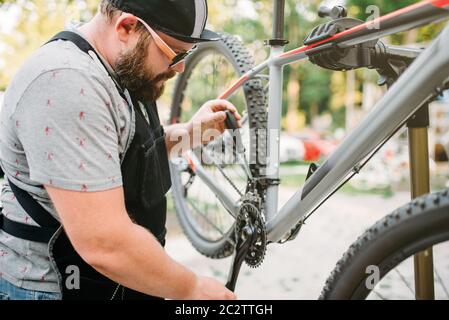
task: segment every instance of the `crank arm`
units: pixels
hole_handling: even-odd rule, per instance
[[[236,284],[239,273],[243,262],[246,256],[251,245],[256,239],[256,234],[255,230],[253,226],[246,226],[243,230],[244,235],[244,239],[238,239],[236,246],[235,252],[231,266],[230,272],[226,286],[230,291],[235,291]]]

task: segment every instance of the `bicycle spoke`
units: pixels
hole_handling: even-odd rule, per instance
[[[206,152],[206,156],[212,161],[219,170],[223,170],[226,168],[231,168],[234,174],[236,174],[239,180],[246,182],[250,177],[248,174],[250,168],[245,168],[246,164],[240,162],[246,160],[246,156],[244,153],[243,155],[234,153],[233,155],[233,159],[235,163],[230,164],[222,167],[219,163],[223,160],[227,159],[220,159],[220,161],[217,161],[214,150],[217,146],[224,144],[227,145],[223,135],[220,140],[216,140],[214,145],[207,145],[211,148],[203,148],[203,152]],[[229,182],[229,178],[224,171],[222,173]],[[230,181],[230,182],[232,186],[232,181]]]
[[[219,164],[216,163],[216,159],[214,159],[214,157],[209,155],[207,152],[206,155],[214,164],[214,168],[217,168],[225,179],[226,179],[233,188],[239,195],[241,197],[243,197],[243,195],[233,182],[226,174]],[[208,151],[203,149],[203,151]]]
[[[245,173],[244,171],[242,175],[242,171],[243,169],[240,167],[232,166],[232,171],[237,177],[233,180],[241,181],[244,185],[243,187],[239,189],[239,193],[243,194],[242,195],[246,193],[246,185],[249,178]],[[242,170],[239,170],[239,168],[242,169]],[[237,184],[236,187],[238,188]],[[225,167],[228,168],[230,167]]]
[[[248,178],[247,176],[242,174],[242,168],[237,165],[233,165],[231,166],[233,173],[238,177],[236,177],[237,179],[235,180],[246,182]]]
[[[214,217],[217,222],[216,224],[222,228],[223,228],[223,226],[222,215],[215,215],[215,217]],[[214,200],[214,202],[216,207],[218,207],[218,202],[216,197]]]
[[[213,71],[212,73],[213,79],[211,88],[216,88],[216,81],[217,77],[216,76],[217,72],[216,72],[218,69],[218,65],[217,67],[218,62],[216,61],[219,59],[215,59],[216,55],[214,53],[214,58]]]
[[[398,268],[396,268],[394,269],[396,273],[398,273],[399,276],[403,282],[411,292],[413,295],[414,296],[415,296],[415,292],[414,291],[403,275],[399,272]]]
[[[442,280],[442,279],[439,274],[437,268],[434,269],[437,280],[440,284],[442,288],[445,293],[446,296],[449,300],[449,293],[447,289]]]
[[[224,234],[225,233],[214,224],[210,221],[208,217],[202,213],[202,211],[198,209],[194,203],[193,203],[191,199],[187,198],[186,200],[193,208],[203,219],[203,221],[207,222],[210,226],[212,226],[215,230],[219,232],[222,237]]]
[[[215,215],[215,217],[218,220],[217,223],[219,225],[224,229],[225,228],[225,224],[224,224],[223,220],[225,216],[226,215],[220,214]],[[214,197],[214,202],[216,207],[219,208],[220,208],[221,204],[219,201],[218,197]],[[214,173],[216,176],[216,168],[214,168]]]
[[[242,198],[244,196],[230,178],[225,174],[223,169],[219,167],[217,167],[218,169],[222,174],[225,178],[231,185],[234,189],[239,195]]]
[[[222,230],[225,230],[226,225],[223,222],[222,216],[225,216],[225,214],[222,214],[216,211],[221,207],[218,203],[219,199],[215,195],[214,199],[214,203],[206,202],[201,202],[200,204],[203,209],[202,211],[198,206],[192,199],[200,199],[204,196],[203,191],[198,189],[196,194],[196,198],[192,196],[190,199],[186,199],[191,206],[194,211],[198,213],[203,219],[199,222],[202,229],[203,229],[209,225],[213,227],[216,230],[223,235],[224,234]],[[216,171],[216,167],[212,166],[210,170],[213,176],[217,177]],[[212,210],[208,209],[212,208]]]
[[[388,300],[383,296],[377,291],[373,289],[372,292],[373,292],[382,300]]]
[[[199,220],[201,227],[202,230],[206,230],[206,231],[210,230],[210,226],[208,229],[207,226],[209,224],[206,224],[206,220],[203,218],[207,215],[204,214],[199,216],[203,219],[199,219]],[[195,208],[195,210],[197,213],[202,212],[204,211],[201,211]]]

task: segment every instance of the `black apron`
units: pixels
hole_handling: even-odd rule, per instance
[[[171,187],[171,182],[164,130],[161,125],[155,102],[144,103],[143,109],[137,102],[132,100],[118,85],[117,87],[122,97],[132,104],[135,111],[135,134],[122,162],[121,169],[125,199],[126,209],[132,221],[148,230],[157,238],[161,245],[165,246],[167,201],[166,194]],[[121,286],[102,275],[82,260],[71,244],[64,230],[57,231],[61,225],[26,192],[20,189],[9,181],[12,190],[24,210],[41,226],[38,228],[10,221],[0,214],[0,228],[11,235],[28,240],[49,243],[51,256],[57,267],[60,277],[60,284],[63,299],[97,299],[101,300],[158,299]],[[95,51],[85,39],[73,32],[61,32],[49,41],[63,40],[70,41],[77,45],[79,49],[86,53]],[[69,276],[66,272],[68,266],[77,266],[80,271],[80,289],[69,290],[66,285],[66,281]]]

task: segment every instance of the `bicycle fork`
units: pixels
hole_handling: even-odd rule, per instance
[[[429,105],[425,104],[407,122],[409,142],[410,170],[411,192],[412,199],[413,199],[430,192],[429,168],[428,135],[429,117]],[[434,287],[433,251],[431,247],[421,252],[416,254],[414,258],[415,284],[415,298],[418,300],[432,300],[435,298]]]

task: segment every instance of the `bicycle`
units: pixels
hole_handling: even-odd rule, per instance
[[[366,231],[350,248],[339,262],[326,283],[320,299],[364,299],[375,292],[374,288],[367,285],[367,266],[377,266],[380,280],[407,258],[415,255],[417,298],[434,298],[431,246],[449,240],[449,190],[429,195],[427,137],[428,105],[447,88],[449,76],[444,70],[449,67],[449,26],[425,50],[386,46],[380,38],[449,17],[449,0],[426,0],[365,23],[347,17],[344,7],[322,8],[320,15],[331,17],[331,21],[314,29],[302,47],[284,53],[284,0],[276,0],[274,4],[273,39],[266,42],[271,51],[270,58],[255,67],[249,52],[235,36],[222,34],[220,41],[200,44],[186,61],[186,70],[176,80],[170,119],[172,123],[188,120],[193,113],[192,107],[210,99],[202,89],[205,82],[207,87],[219,85],[219,98],[232,101],[243,115],[242,126],[239,130],[229,115],[228,131],[220,138],[171,161],[173,187],[172,192],[177,215],[185,233],[196,249],[205,256],[217,259],[234,255],[227,286],[234,290],[243,259],[251,268],[262,264],[267,244],[282,243],[295,239],[308,218],[342,186],[350,180],[398,130],[407,125],[410,137],[411,177],[414,200],[390,214]],[[306,59],[331,70],[347,70],[365,67],[378,69],[389,89],[373,110],[346,138],[321,166],[311,164],[305,185],[278,211],[279,165],[279,137],[281,120],[283,66]],[[228,88],[224,87],[221,80],[233,74],[241,77]],[[449,299],[448,289],[444,287],[445,293]],[[268,68],[269,74],[262,74]]]

